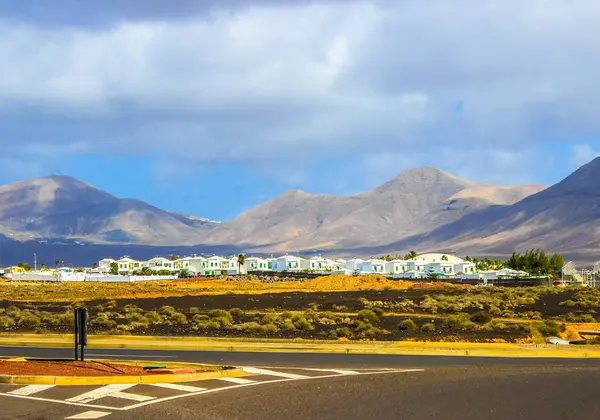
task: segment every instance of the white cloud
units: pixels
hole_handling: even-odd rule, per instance
[[[595,158],[600,156],[600,151],[596,151],[592,149],[589,145],[585,144],[581,144],[573,146],[573,151],[569,159],[569,162],[574,169],[578,168],[588,163]]]
[[[10,21],[0,22],[0,121],[10,121],[16,114],[27,114],[33,122],[45,121],[21,136],[2,136],[0,144],[17,155],[45,143],[49,150],[64,150],[68,153],[117,153],[158,156],[188,165],[237,162],[260,167],[268,161],[295,162],[295,180],[303,183],[304,176],[297,162],[310,155],[371,155],[378,162],[370,171],[373,181],[387,176],[418,159],[406,161],[407,150],[414,155],[451,147],[490,156],[496,166],[513,169],[511,176],[528,178],[527,171],[516,164],[540,138],[568,139],[600,132],[600,87],[595,81],[600,69],[600,44],[596,43],[600,3],[557,0],[496,0],[364,1],[350,2],[298,2],[274,5],[272,1],[231,10],[214,8],[186,19],[137,18],[101,27],[35,25]],[[457,160],[457,172],[486,174],[485,164]],[[178,176],[179,171],[162,171],[158,177]],[[443,167],[443,156],[431,163]],[[19,132],[21,124],[10,128]],[[47,133],[55,125],[57,133]],[[497,152],[501,148],[514,152]]]

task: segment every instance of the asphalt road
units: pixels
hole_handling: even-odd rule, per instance
[[[87,403],[80,396],[89,392],[88,387],[57,387],[19,396],[19,387],[0,385],[0,419],[64,419],[89,414],[108,419],[141,419],[145,420],[178,419],[286,419],[462,419],[600,419],[600,405],[597,398],[600,381],[600,359],[514,359],[462,357],[362,355],[342,354],[153,351],[116,349],[89,349],[90,357],[160,359],[258,367],[244,384],[201,382],[186,385],[196,387],[184,392],[138,385],[125,391],[124,399],[106,397]],[[0,347],[0,355],[19,355],[45,357],[70,357],[70,349],[51,349]]]

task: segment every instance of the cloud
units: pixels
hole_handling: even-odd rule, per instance
[[[0,46],[0,123],[10,135],[0,138],[0,145],[16,156],[44,144],[48,150],[60,150],[67,154],[125,154],[157,157],[193,167],[235,162],[257,168],[275,160],[284,165],[293,163],[297,182],[305,182],[301,162],[312,162],[314,156],[372,156],[373,180],[390,174],[400,157],[425,153],[433,165],[444,166],[443,154],[433,152],[450,148],[491,156],[499,166],[506,156],[520,160],[519,150],[530,150],[536,142],[544,139],[567,140],[600,132],[600,88],[595,80],[600,68],[600,44],[595,43],[600,6],[594,2],[567,3],[563,0],[502,1],[484,0],[379,1],[233,2],[157,2],[79,2],[63,0],[64,18],[31,0],[2,11]],[[454,161],[461,173],[474,173],[473,162],[462,158]],[[164,170],[158,177],[181,176],[180,171]],[[97,16],[97,21],[88,21],[83,16]],[[519,169],[514,177],[528,175]]]
[[[572,153],[569,159],[569,162],[574,169],[578,168],[588,163],[594,159],[600,156],[600,151],[596,151],[592,149],[589,145],[585,144],[574,145]]]

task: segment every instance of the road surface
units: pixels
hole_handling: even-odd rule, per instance
[[[437,356],[363,355],[341,354],[204,352],[136,350],[128,349],[89,349],[88,357],[183,361],[225,364],[245,367],[250,375],[236,381],[216,380],[170,385],[43,387],[0,385],[0,419],[80,419],[87,418],[159,420],[196,419],[268,420],[273,419],[429,419],[600,419],[600,405],[597,401],[597,391],[600,381],[600,359],[515,359]],[[70,350],[62,348],[0,347],[0,356],[70,357]]]

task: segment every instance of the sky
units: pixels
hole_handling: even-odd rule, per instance
[[[108,0],[91,2],[74,0],[0,0],[0,184],[53,174],[72,175],[120,197],[140,199],[162,208],[224,220],[293,188],[315,193],[344,194],[368,190],[406,170],[428,164],[473,181],[503,184],[554,183],[600,154],[600,40],[596,33],[600,15],[600,2],[589,0],[230,0]]]

